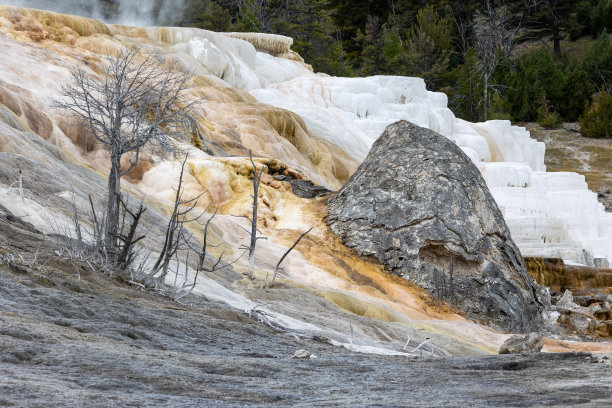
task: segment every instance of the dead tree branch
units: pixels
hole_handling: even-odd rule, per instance
[[[273,284],[279,270],[283,268],[279,267],[289,253],[296,247],[303,237],[307,235],[313,228],[313,226],[306,231],[300,235],[290,248],[285,252],[278,262],[274,270],[272,278],[270,282],[271,283],[267,283],[267,277],[264,286],[266,288],[268,288]]]
[[[249,158],[253,168],[253,193],[252,197],[253,201],[253,211],[251,224],[250,241],[250,245],[248,248],[249,253],[248,274],[249,279],[253,279],[253,274],[255,255],[255,250],[257,239],[264,239],[267,237],[257,237],[257,221],[258,199],[258,193],[262,175],[264,171],[267,168],[264,164],[258,174],[257,168],[253,159],[251,150],[249,150]]]
[[[145,283],[157,285],[163,283],[168,272],[170,264],[179,250],[186,246],[182,244],[186,241],[186,234],[184,225],[189,222],[196,221],[199,217],[188,219],[188,215],[195,207],[199,199],[204,193],[202,193],[192,199],[182,200],[183,190],[183,184],[185,165],[189,156],[186,155],[182,163],[178,186],[176,190],[175,199],[173,207],[173,211],[169,219],[165,234],[163,247],[155,263],[145,279]]]

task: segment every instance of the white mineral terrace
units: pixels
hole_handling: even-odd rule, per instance
[[[470,123],[455,117],[448,108],[446,95],[428,91],[423,80],[419,78],[380,76],[364,78],[344,78],[312,73],[298,62],[273,57],[251,50],[246,56],[242,45],[229,50],[222,41],[224,47],[215,47],[213,38],[196,30],[177,30],[176,44],[213,72],[221,71],[201,51],[200,47],[225,54],[227,62],[220,77],[232,86],[246,89],[259,101],[295,112],[303,118],[311,133],[336,144],[359,160],[363,160],[372,144],[387,125],[401,119],[432,129],[456,142],[479,168],[504,215],[513,236],[524,256],[560,257],[572,263],[591,264],[596,260],[612,262],[612,214],[605,212],[595,193],[589,191],[583,175],[575,173],[546,173],[544,162],[545,145],[532,139],[528,131],[521,127],[512,126],[509,121],[490,121],[483,123]]]
[[[438,132],[456,142],[479,168],[502,211],[513,237],[524,255],[558,257],[574,263],[591,264],[596,260],[600,264],[612,263],[612,214],[605,212],[595,193],[589,191],[583,176],[575,173],[546,173],[544,162],[545,144],[533,140],[524,128],[512,126],[509,121],[490,121],[483,123],[470,123],[455,117],[447,105],[447,95],[427,91],[425,82],[419,78],[384,76],[361,78],[343,78],[314,73],[302,62],[257,51],[246,39],[255,42],[258,47],[285,53],[290,40],[279,36],[241,36],[245,40],[218,33],[190,28],[164,28],[150,27],[144,31],[149,39],[164,47],[164,53],[172,55],[184,69],[199,75],[216,78],[230,86],[250,93],[258,101],[294,112],[302,117],[311,136],[332,142],[360,161],[364,159],[370,147],[388,124],[404,119]],[[0,66],[3,70],[4,81],[21,86],[46,103],[57,93],[57,87],[68,78],[69,62],[56,57],[52,64],[41,64],[32,59],[14,43],[5,38],[7,59]],[[100,35],[95,38],[101,48],[106,43],[111,49],[126,37],[117,34],[111,41]],[[76,44],[86,48],[92,41],[82,36]],[[36,78],[35,84],[17,71],[28,72]],[[10,60],[11,50],[15,53],[15,60]],[[212,105],[206,112],[215,112]]]

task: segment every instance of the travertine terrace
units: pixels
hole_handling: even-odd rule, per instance
[[[130,46],[138,49],[142,57],[153,55],[170,67],[195,74],[186,96],[199,102],[194,109],[198,129],[175,142],[190,150],[185,188],[190,198],[207,191],[198,208],[202,211],[210,204],[219,208],[212,234],[217,245],[213,255],[239,256],[239,245],[247,241],[244,216],[249,216],[252,169],[247,157],[249,148],[255,153],[257,166],[266,165],[260,193],[260,229],[269,239],[258,244],[256,275],[260,280],[273,270],[278,259],[297,236],[311,226],[315,228],[285,263],[281,283],[301,287],[312,296],[302,303],[280,291],[262,292],[255,283],[212,276],[201,279],[194,292],[243,310],[261,313],[272,324],[298,334],[320,334],[338,345],[349,345],[353,350],[389,354],[404,354],[428,336],[431,354],[440,356],[494,353],[508,335],[470,321],[441,305],[435,305],[424,291],[406,281],[386,274],[380,263],[362,259],[339,242],[324,223],[326,198],[302,199],[293,194],[288,183],[274,179],[279,175],[308,179],[332,190],[338,190],[355,170],[377,136],[389,124],[401,118],[434,130],[454,141],[477,164],[502,210],[513,236],[523,253],[544,253],[576,262],[585,262],[585,252],[592,258],[612,260],[612,219],[597,202],[579,174],[544,172],[544,145],[531,139],[528,132],[502,121],[473,124],[457,119],[447,107],[446,95],[427,91],[423,79],[396,77],[337,78],[315,73],[287,48],[288,38],[216,33],[197,29],[108,25],[93,19],[0,5],[0,176],[0,209],[26,220],[42,233],[70,231],[71,202],[86,210],[88,194],[100,194],[108,168],[106,152],[91,141],[87,134],[51,106],[72,69],[77,66],[96,76],[102,59]],[[172,199],[180,165],[151,151],[125,179],[124,190],[158,210],[145,221],[151,232],[156,232]],[[26,194],[22,197],[13,185],[22,173]],[[583,346],[549,341],[548,350]],[[245,258],[233,265],[237,272],[245,271]],[[153,233],[144,244],[154,249],[156,244]]]

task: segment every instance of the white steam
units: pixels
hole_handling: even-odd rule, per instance
[[[0,4],[39,9],[100,19],[108,23],[116,23],[136,26],[169,25],[176,21],[180,13],[184,0],[110,0],[106,1],[100,0],[0,0]]]

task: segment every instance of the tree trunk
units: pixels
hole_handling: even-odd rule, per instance
[[[255,249],[257,238],[257,209],[258,193],[257,170],[258,169],[254,168],[254,174],[255,174],[253,182],[254,185],[253,208],[251,231],[251,238],[249,254],[248,277],[253,280],[254,261],[255,255]]]
[[[253,279],[254,261],[255,252],[254,251],[250,251],[249,256],[248,271],[248,275],[250,279]]]
[[[483,102],[483,120],[486,121],[488,120],[488,75],[485,71],[484,76],[484,81]]]
[[[470,120],[476,122],[477,120],[476,115],[477,117],[477,96],[474,90],[474,80],[473,71],[467,70],[469,85],[469,98],[468,102],[469,104]]]
[[[555,17],[553,17],[553,25],[552,29],[554,48],[554,52],[557,59],[561,59],[561,47],[560,42],[561,40],[559,23],[558,19]]]
[[[253,210],[251,226],[251,231],[249,253],[249,260],[248,277],[253,280],[253,275],[255,255],[255,248],[257,240],[257,226],[258,194],[258,190],[261,179],[265,167],[264,165],[258,175],[257,168],[252,157],[252,153],[249,149],[249,158],[252,165],[254,174],[253,179]]]
[[[339,76],[344,76],[344,67],[343,50],[342,35],[340,31],[337,32],[337,37],[339,49]]]
[[[119,214],[120,183],[120,156],[111,153],[111,168],[108,180],[108,189],[106,221],[105,228],[105,247],[108,254],[112,259],[116,259],[117,253],[116,236],[118,232]]]

